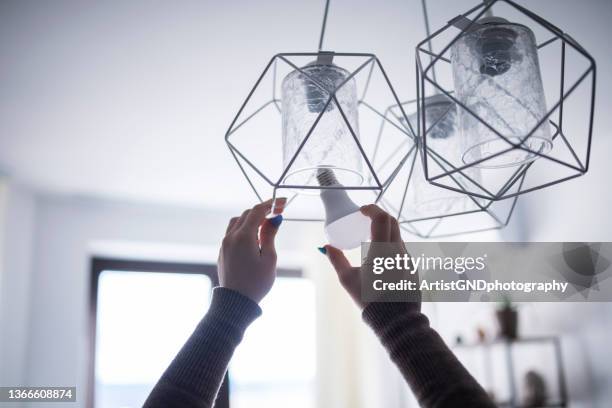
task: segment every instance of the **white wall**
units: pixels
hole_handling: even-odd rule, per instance
[[[28,355],[29,321],[31,267],[33,258],[34,230],[35,226],[36,204],[32,193],[25,188],[20,187],[0,179],[0,241],[1,246],[0,255],[0,334],[0,385],[20,385],[26,383],[26,374],[24,362]]]

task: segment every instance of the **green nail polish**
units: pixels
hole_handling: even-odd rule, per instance
[[[326,255],[327,251],[328,250],[324,247],[319,247],[317,248],[319,252],[325,255]]]

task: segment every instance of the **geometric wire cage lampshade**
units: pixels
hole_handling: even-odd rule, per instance
[[[557,184],[588,172],[592,133],[596,75],[595,61],[585,49],[567,34],[541,17],[510,0],[492,0],[480,4],[454,19],[421,42],[416,49],[418,114],[416,120],[425,177],[432,185],[484,200],[498,201]],[[452,147],[445,146],[435,133],[436,129],[428,115],[436,115],[435,110],[427,109],[432,94],[443,94],[452,103],[457,118],[458,134]],[[490,10],[495,5],[495,13],[505,18],[491,17]],[[435,69],[439,75],[432,75]]]
[[[503,228],[507,225],[516,206],[518,196],[505,200],[498,201],[488,200],[468,195],[463,186],[465,182],[460,174],[453,175],[454,186],[463,193],[431,185],[425,178],[421,158],[422,150],[414,148],[396,178],[379,203],[385,210],[398,219],[401,229],[420,238],[442,238]],[[428,112],[427,119],[427,126],[432,136],[431,146],[442,154],[446,153],[453,154],[447,150],[457,148],[459,136],[455,105],[445,95],[437,94],[426,99],[425,108]],[[417,100],[402,103],[403,111],[407,113],[411,127],[401,118],[399,106],[390,106],[385,113],[401,121],[408,131],[416,129],[417,115]],[[463,171],[474,179],[479,180],[480,168],[471,168]],[[379,133],[383,138],[386,128],[384,120]],[[377,166],[384,165],[383,161],[373,163]]]
[[[279,53],[270,60],[232,122],[225,137],[229,149],[259,200],[280,197],[287,197],[284,215],[286,220],[323,221],[325,208],[319,196],[323,191],[334,190],[346,191],[353,203],[364,204],[373,202],[372,191],[379,198],[389,186],[408,155],[412,135],[396,117],[384,118],[391,130],[385,134],[385,141],[378,137],[380,119],[385,117],[384,109],[391,104],[399,104],[396,94],[381,64],[375,55],[363,53],[339,53],[319,51],[310,53]],[[376,156],[387,154],[393,146],[400,146],[387,167],[377,170],[371,165]]]

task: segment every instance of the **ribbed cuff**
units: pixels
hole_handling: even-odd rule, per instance
[[[400,314],[406,314],[412,312],[420,312],[420,304],[412,302],[372,302],[365,307],[362,313],[362,319],[376,331],[382,329],[389,324],[390,321]]]
[[[224,321],[243,331],[256,319],[263,313],[258,304],[249,298],[234,290],[222,287],[214,287],[211,302],[207,315],[212,318]]]

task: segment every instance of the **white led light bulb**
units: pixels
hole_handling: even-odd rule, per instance
[[[368,240],[370,236],[371,226],[370,219],[361,213],[359,208],[349,197],[345,190],[339,188],[337,189],[326,189],[321,191],[321,196],[325,209],[325,233],[328,240],[329,244],[339,249],[352,249],[357,247],[363,242]],[[337,180],[333,172],[330,168],[320,167],[317,171],[317,180],[321,186],[330,187],[332,186],[343,187]]]

